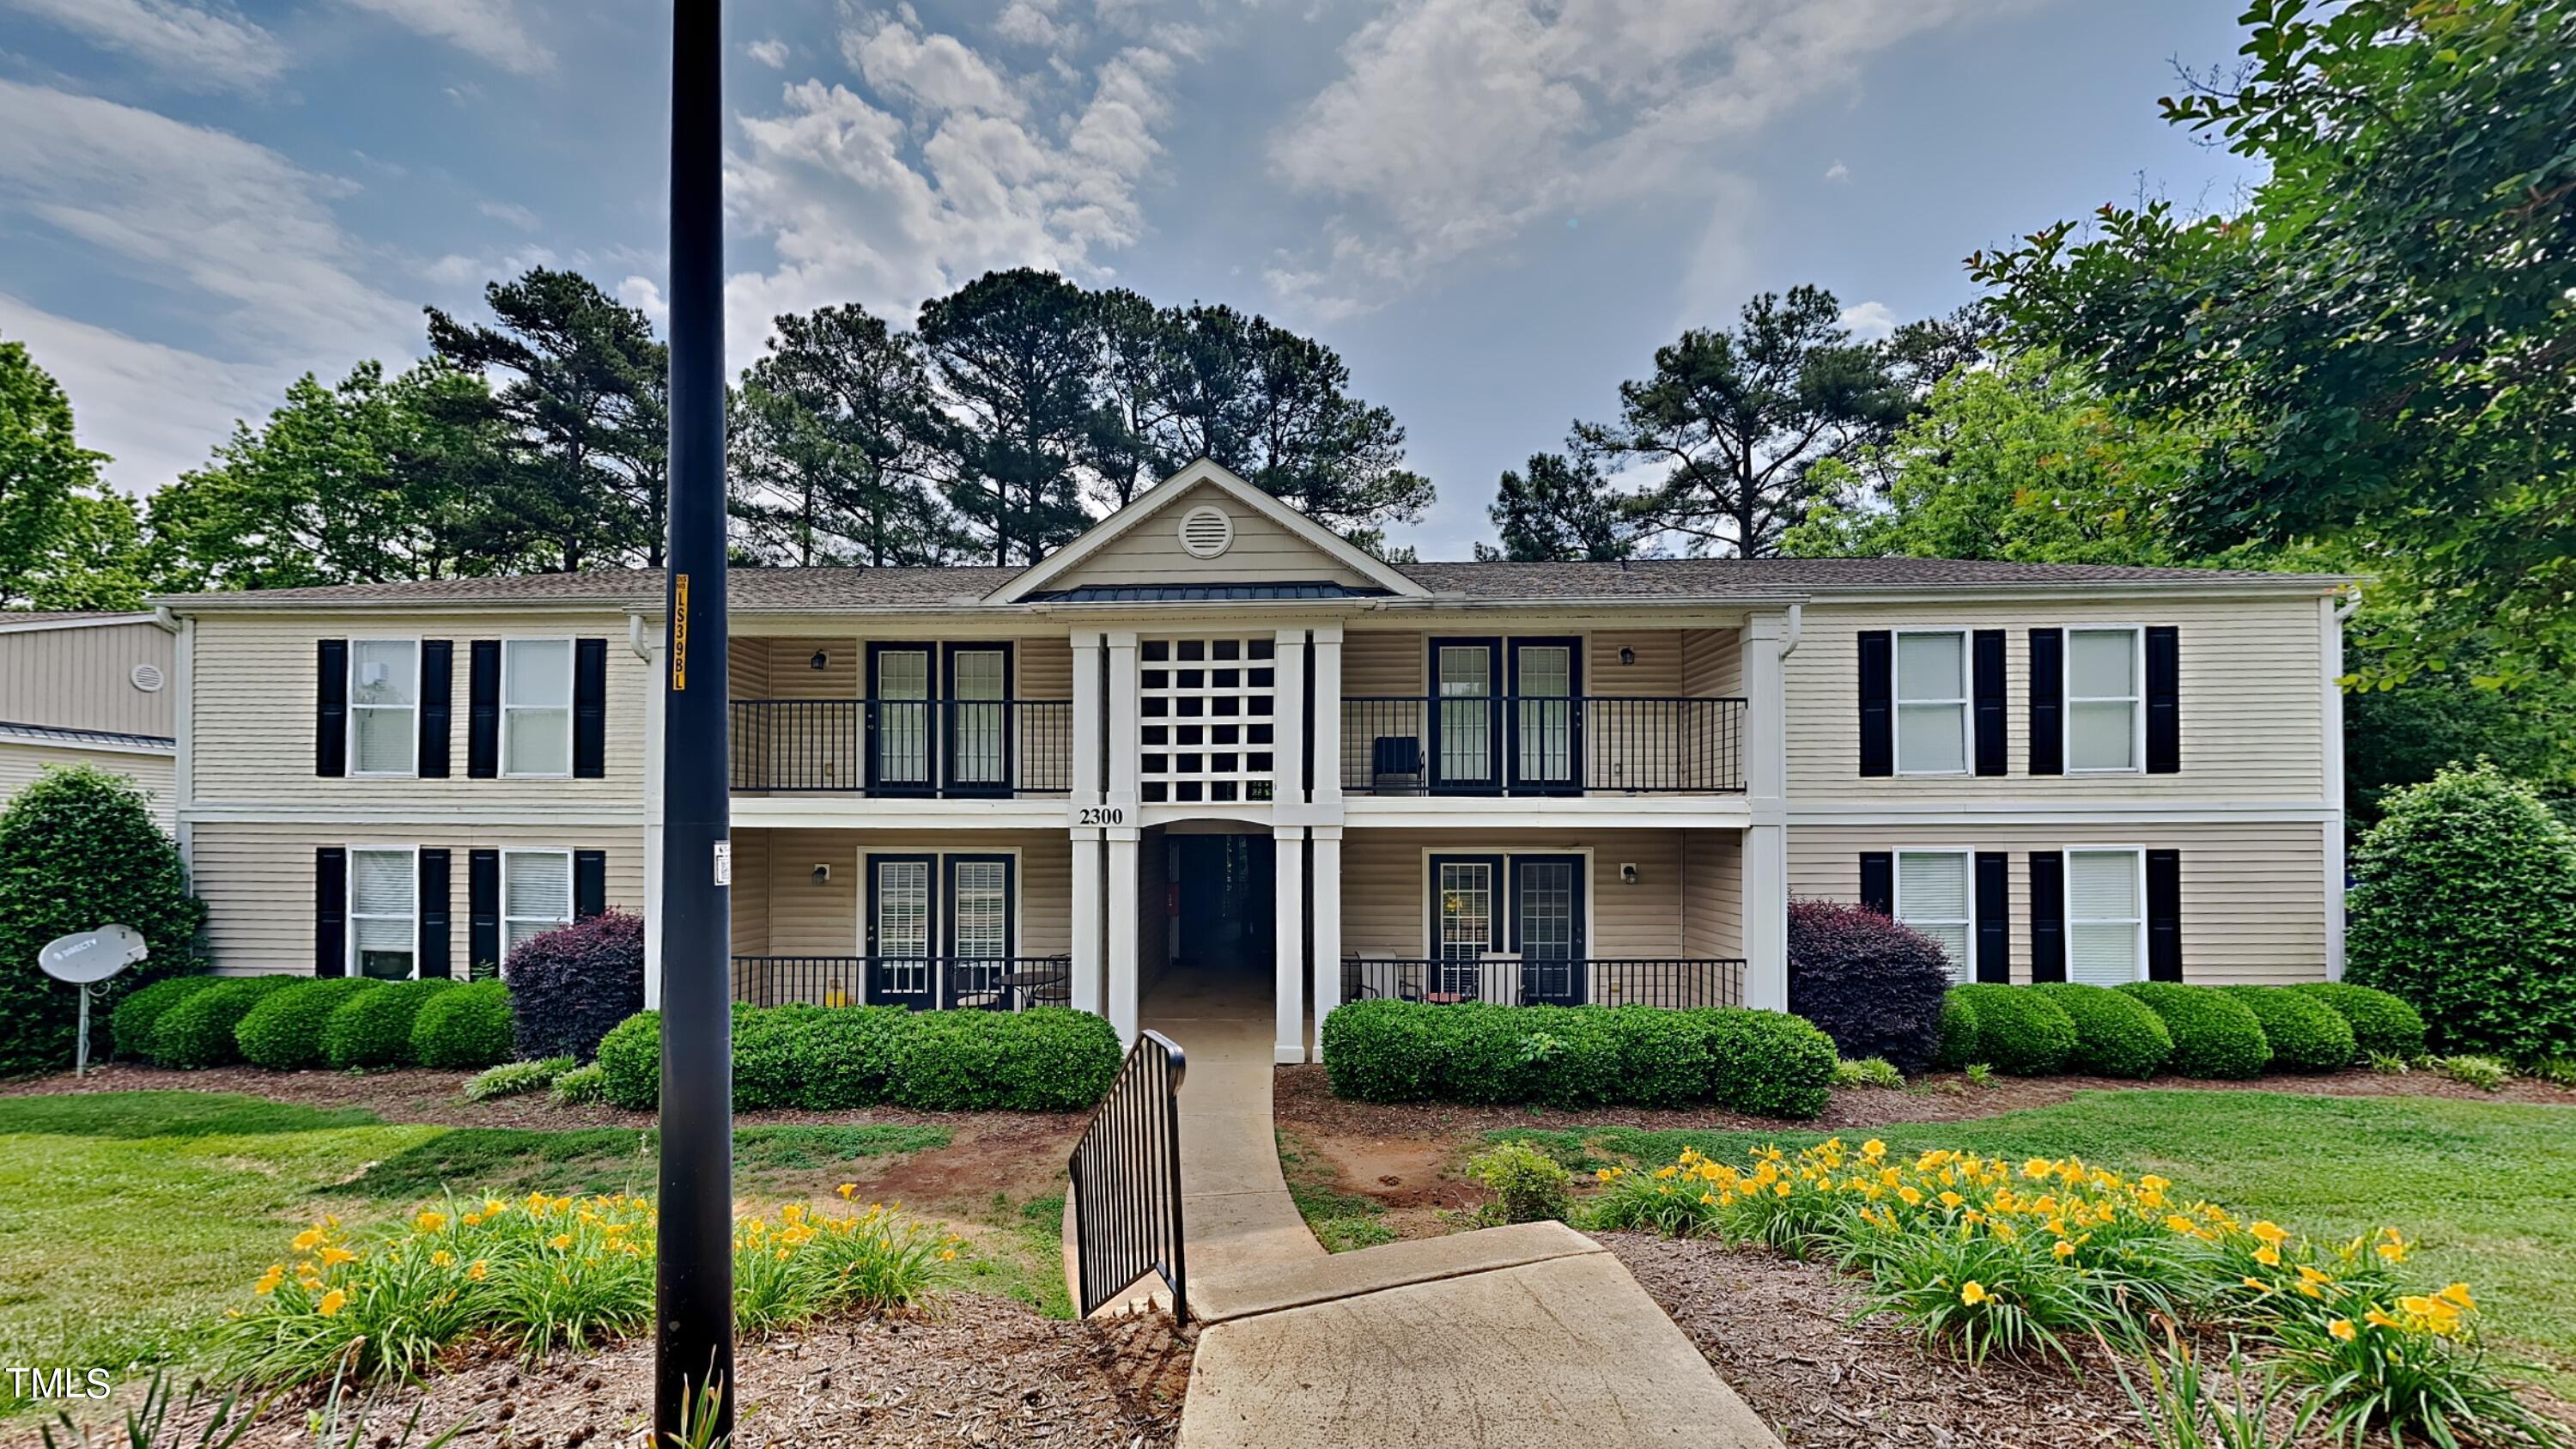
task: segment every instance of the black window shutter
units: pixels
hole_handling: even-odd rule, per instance
[[[2171,626],[2149,626],[2145,631],[2145,770],[2150,773],[2178,773],[2180,768],[2178,628]]]
[[[2065,933],[2064,854],[2060,852],[2033,852],[2029,857],[2031,885],[2031,926],[2032,978],[2034,982],[2057,982],[2066,980]]]
[[[448,778],[451,772],[450,749],[453,679],[453,642],[448,640],[424,640],[421,645],[421,709],[418,775],[423,778]]]
[[[342,639],[317,640],[316,709],[316,774],[325,777],[345,777],[347,760],[348,642]]]
[[[1980,982],[2007,983],[2011,982],[2008,879],[2009,855],[1998,852],[1978,852],[1974,858],[1975,947],[1975,977]]]
[[[2182,981],[2181,912],[2178,850],[2148,850],[2145,855],[2148,978],[2160,981]]]
[[[501,640],[475,640],[470,643],[468,776],[474,778],[496,778],[499,765]]]
[[[1863,908],[1893,918],[1894,856],[1892,852],[1863,852],[1859,858],[1860,886],[1860,904]]]
[[[2063,629],[2048,628],[2030,631],[2029,770],[2034,776],[2063,774]]]
[[[469,976],[483,980],[497,973],[500,962],[500,858],[497,849],[475,849],[469,854]]]
[[[321,977],[348,975],[346,898],[348,861],[345,847],[321,847],[315,852],[315,974]]]
[[[606,909],[606,852],[602,850],[576,850],[573,859],[573,906],[576,921],[602,915]]]
[[[1894,760],[1893,675],[1892,631],[1862,631],[1858,636],[1859,677],[1858,682],[1860,744],[1858,773],[1864,777],[1892,776]]]
[[[1974,736],[1974,773],[1980,776],[2001,776],[2008,773],[2006,726],[2006,633],[2002,630],[1976,630],[1972,636],[1972,689]]]
[[[419,853],[418,886],[420,893],[420,943],[418,973],[422,978],[445,977],[452,975],[451,851],[441,848],[423,848]]]
[[[574,659],[572,742],[574,778],[603,778],[604,758],[608,641],[602,637],[575,640]]]

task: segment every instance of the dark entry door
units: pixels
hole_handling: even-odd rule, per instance
[[[1491,793],[1501,785],[1502,736],[1501,701],[1504,688],[1500,642],[1494,639],[1434,638],[1430,646],[1430,788],[1435,791]]]
[[[1579,1005],[1584,1001],[1585,922],[1584,858],[1579,856],[1528,855],[1511,857],[1513,946],[1521,961],[1524,1001],[1528,1004]]]
[[[869,672],[867,714],[867,789],[881,793],[929,793],[936,785],[934,720],[937,667],[936,653],[929,644],[869,644],[866,657]]]
[[[1581,724],[1581,640],[1570,638],[1514,638],[1510,645],[1510,747],[1513,793],[1572,793],[1579,782],[1578,768],[1582,755]]]
[[[1179,835],[1168,836],[1171,889],[1177,906],[1173,955],[1184,963],[1234,971],[1266,970],[1275,958],[1275,843],[1268,835],[1229,834]]]
[[[869,1002],[926,1009],[936,1003],[936,858],[929,855],[868,855],[866,859],[865,950],[870,960]]]

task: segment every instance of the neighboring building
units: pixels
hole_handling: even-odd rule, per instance
[[[176,626],[149,612],[0,612],[0,803],[18,793],[48,765],[88,763],[130,777],[151,794],[155,816],[166,829],[174,825],[175,692]]]
[[[732,889],[736,994],[752,999],[1006,1005],[1066,999],[1135,1030],[1142,997],[1170,971],[1229,972],[1273,1001],[1280,1060],[1304,1059],[1317,1015],[1354,996],[1784,1006],[1784,906],[1792,896],[1869,901],[1942,940],[1965,979],[2321,980],[2340,971],[2339,580],[2321,576],[1904,560],[1738,560],[1388,565],[1204,461],[1166,481],[1033,568],[740,569],[731,577]],[[661,575],[635,571],[167,598],[182,627],[180,824],[223,969],[465,973],[537,928],[608,905],[650,910],[659,876],[654,777],[663,655]]]

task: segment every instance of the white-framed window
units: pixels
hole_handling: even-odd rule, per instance
[[[573,640],[565,639],[507,639],[502,645],[501,696],[502,775],[507,776],[569,777],[572,767]]]
[[[416,849],[409,847],[360,847],[350,849],[347,895],[349,975],[380,979],[408,979],[418,975],[418,878]]]
[[[2107,986],[2145,979],[2144,852],[2140,848],[2069,849],[2065,856],[2068,976],[2071,981]]]
[[[1969,640],[1965,630],[1905,630],[1895,632],[1893,679],[1896,754],[1895,767],[1897,774],[1961,774],[1968,769],[1969,707]]]
[[[1895,919],[1938,943],[1950,961],[1954,978],[1962,982],[1974,979],[1971,958],[1974,919],[1970,852],[1947,850],[1901,850],[1895,853],[1894,905]]]
[[[572,853],[564,849],[508,849],[501,852],[501,908],[504,960],[528,939],[542,932],[570,924],[573,918],[572,887]]]
[[[415,776],[419,769],[419,643],[418,639],[353,640],[349,649],[349,774],[371,776]]]
[[[2142,631],[2134,627],[2113,628],[2071,628],[2066,631],[2065,762],[2069,772],[2135,772],[2143,767],[2143,662]]]

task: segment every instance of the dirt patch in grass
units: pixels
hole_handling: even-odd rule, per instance
[[[1093,1326],[1047,1319],[1019,1305],[984,1297],[951,1296],[922,1314],[823,1326],[740,1347],[737,1449],[855,1449],[861,1446],[1045,1446],[1064,1449],[1168,1445],[1176,1433],[1195,1336],[1154,1317]],[[394,1444],[417,1406],[424,1439],[455,1424],[476,1425],[455,1442],[478,1449],[522,1449],[574,1445],[641,1449],[650,1435],[653,1345],[641,1339],[596,1353],[558,1357],[533,1368],[507,1358],[466,1358],[419,1389],[390,1392],[368,1408],[363,1444]],[[317,1396],[282,1402],[240,1444],[242,1449],[308,1449],[306,1417]],[[104,1408],[74,1414],[105,1428],[111,1416]],[[33,1424],[11,1443],[39,1443]]]

